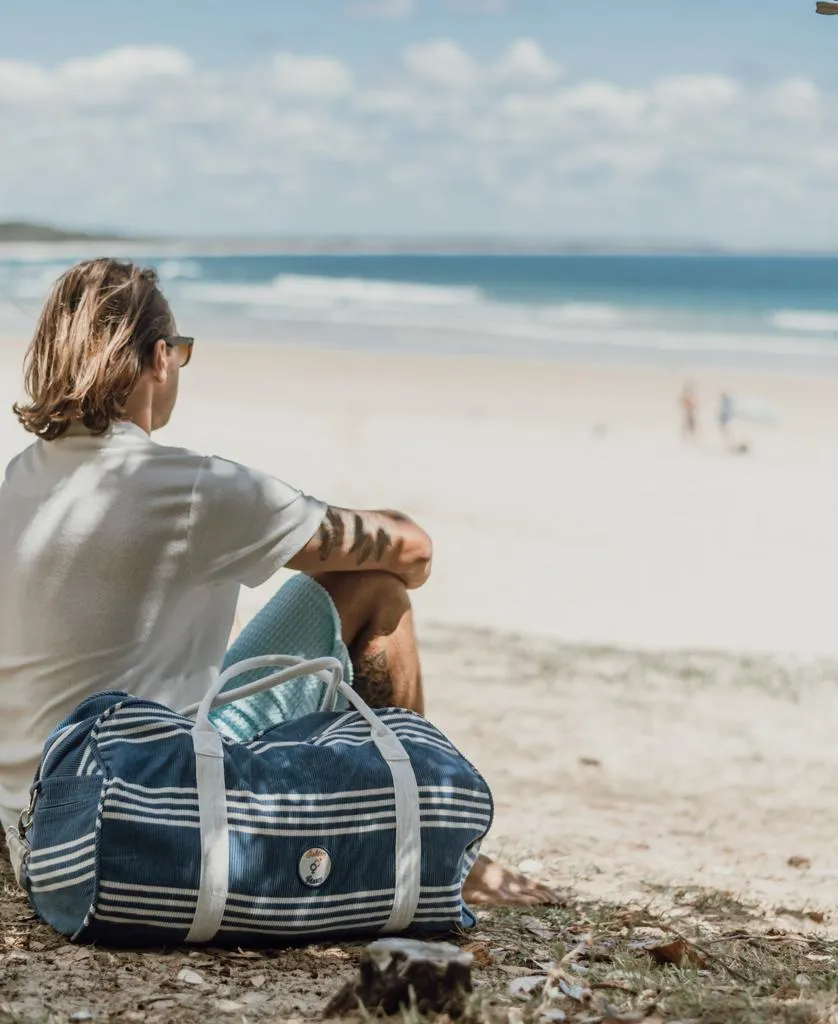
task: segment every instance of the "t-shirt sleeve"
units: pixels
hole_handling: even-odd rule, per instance
[[[321,524],[327,508],[326,504],[301,492],[280,480],[242,465],[213,456],[203,460],[195,486],[192,502],[188,556],[193,575],[207,582],[235,581],[250,587],[257,587],[290,561],[311,539]]]

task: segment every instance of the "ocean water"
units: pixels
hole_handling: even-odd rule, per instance
[[[226,342],[251,341],[387,350],[584,361],[626,361],[683,366],[713,364],[783,370],[838,371],[838,257],[561,255],[205,255],[146,253],[136,259],[156,267],[182,332]],[[40,249],[34,254],[0,255],[0,328],[5,336],[28,336],[50,283],[74,258]]]

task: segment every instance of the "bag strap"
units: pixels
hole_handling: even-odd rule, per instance
[[[339,682],[337,689],[370,725],[372,738],[379,752],[387,763],[392,776],[396,813],[394,902],[388,920],[382,928],[382,934],[394,934],[404,931],[412,922],[419,904],[421,885],[421,822],[418,786],[411,761],[398,736],[372,711],[355,690],[344,682]]]
[[[27,838],[20,833],[18,826],[8,826],[5,831],[6,844],[14,876],[19,886],[26,889],[23,869],[30,852],[30,844]]]
[[[306,675],[316,675],[328,684],[321,710],[333,710],[333,704],[327,704],[343,677],[343,666],[338,659],[327,657],[311,660],[289,655],[264,655],[243,660],[231,666],[215,678],[201,702],[196,702],[182,709],[179,713],[186,717],[202,718],[208,722],[209,711]],[[285,671],[277,672],[232,690],[221,692],[230,680],[248,671],[281,666]]]
[[[329,683],[323,707],[332,706],[339,691],[370,726],[372,740],[390,769],[393,782],[396,818],[395,839],[395,889],[393,907],[382,931],[387,934],[402,931],[412,923],[420,898],[421,834],[418,787],[410,758],[397,736],[342,679],[342,664],[335,658],[325,658],[309,661],[286,655],[266,655],[237,663],[218,675],[199,704],[186,707],[180,714],[195,715],[192,737],[195,754],[202,856],[198,896],[192,923],[186,941],[192,943],[210,942],[221,927],[229,892],[229,840],[223,746],[220,735],[208,717],[212,709],[305,675],[318,675]],[[231,679],[247,671],[282,666],[282,671],[224,693],[219,692]]]

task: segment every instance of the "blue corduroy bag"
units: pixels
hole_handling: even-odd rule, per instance
[[[28,808],[9,844],[18,877],[39,917],[75,940],[134,947],[188,943],[239,945],[343,935],[440,932],[475,923],[462,898],[462,887],[492,820],[492,798],[484,779],[439,730],[415,713],[395,708],[374,711],[342,680],[340,663],[331,657],[309,662],[281,655],[244,660],[218,676],[201,704],[181,712],[122,693],[101,693],[86,700],[48,737]],[[213,708],[311,673],[329,682],[322,711],[273,727],[248,743],[221,735],[208,716]],[[266,667],[283,669],[265,678],[222,694],[221,689],[237,674]],[[332,712],[339,692],[351,703],[352,711]]]

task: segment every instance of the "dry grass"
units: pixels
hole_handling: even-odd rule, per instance
[[[649,907],[623,908],[605,905],[577,905],[525,915],[496,912],[488,928],[488,944],[511,949],[504,966],[535,971],[552,964],[545,987],[519,1006],[523,1021],[551,1020],[551,1011],[561,1010],[569,1021],[699,1021],[708,1023],[773,1021],[799,1024],[838,1020],[838,943],[810,934],[805,935],[772,929],[755,911],[726,894],[703,891],[669,893],[671,909],[664,912]],[[553,937],[537,941],[532,922],[537,918]],[[680,960],[679,964],[661,962],[667,956]],[[491,987],[501,993],[500,978]]]
[[[457,939],[474,954],[476,990],[470,1013],[472,1020],[503,1024],[549,1024],[563,1020],[588,1024],[677,1021],[807,1024],[838,1021],[838,943],[812,933],[785,932],[772,927],[755,909],[726,894],[693,889],[652,893],[648,907],[569,903],[565,906],[525,912],[493,910],[486,913],[478,931]],[[174,950],[156,953],[136,953],[72,946],[35,919],[2,861],[3,890],[0,899],[0,1024],[60,1023],[85,1020],[161,1024],[190,1022],[318,1020],[329,997],[355,972],[364,945],[352,942],[268,951]],[[417,1013],[405,1010],[404,1024],[420,1024]],[[186,967],[194,973],[189,981],[177,977]],[[509,990],[533,985],[529,994]],[[668,957],[681,964],[659,962]]]

